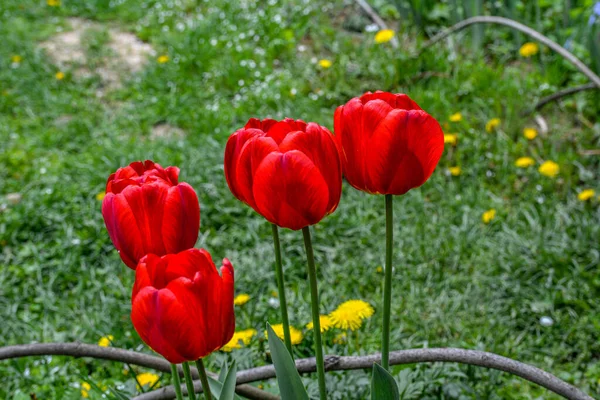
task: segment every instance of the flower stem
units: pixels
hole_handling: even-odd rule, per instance
[[[173,384],[176,394],[176,399],[179,400],[183,400],[183,397],[181,389],[181,384],[179,376],[179,373],[175,364],[171,364],[171,371]]]
[[[285,292],[284,277],[283,273],[281,253],[278,229],[277,225],[272,224],[272,232],[275,254],[276,262],[275,266],[276,278],[278,289],[278,295],[280,303],[280,309],[283,327],[284,338],[285,344],[293,360],[293,356],[289,323],[289,319],[287,309],[287,302]]]
[[[387,370],[389,369],[389,354],[390,332],[391,299],[392,283],[392,261],[393,239],[393,196],[390,194],[386,194],[385,197],[386,223],[386,252],[384,286],[383,309],[382,356],[382,367]]]
[[[208,379],[204,365],[203,361],[200,357],[200,359],[196,360],[196,364],[199,374],[203,389],[205,399],[208,400],[212,400],[212,397]]]
[[[307,256],[307,265],[311,294],[311,301],[313,328],[315,345],[315,351],[319,390],[321,400],[326,400],[326,390],[324,364],[320,325],[319,300],[317,282],[316,271],[309,227],[304,227],[302,231],[303,231],[304,242]]]
[[[186,385],[188,393],[188,398],[192,400],[196,400],[195,395],[195,393],[193,381],[191,374],[190,367],[188,362],[184,362],[182,366],[183,366],[183,370],[186,383]]]

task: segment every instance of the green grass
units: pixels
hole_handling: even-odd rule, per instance
[[[113,334],[115,346],[150,352],[136,334],[129,319],[133,273],[121,263],[105,231],[96,194],[102,191],[108,174],[134,160],[145,159],[181,167],[181,178],[195,187],[201,201],[201,231],[198,246],[207,248],[215,259],[230,257],[236,270],[236,293],[250,293],[252,301],[237,309],[237,329],[255,328],[259,333],[246,349],[212,355],[208,366],[215,371],[225,357],[235,357],[240,369],[269,363],[263,332],[266,321],[278,324],[278,310],[268,304],[275,285],[270,225],[229,193],[223,174],[223,149],[228,136],[250,117],[301,118],[331,127],[334,107],[367,90],[406,92],[444,125],[445,131],[459,134],[458,146],[447,149],[433,177],[423,187],[395,199],[395,256],[392,349],[452,346],[490,351],[532,363],[599,397],[600,261],[600,201],[579,202],[576,193],[587,187],[600,192],[600,158],[580,155],[579,150],[600,148],[597,94],[586,92],[543,110],[551,130],[529,143],[520,132],[535,121],[520,114],[538,99],[561,87],[584,82],[584,78],[549,53],[542,67],[537,58],[521,60],[509,33],[487,41],[485,56],[471,54],[471,46],[440,44],[417,60],[410,56],[417,39],[401,36],[401,51],[373,43],[372,34],[361,34],[343,29],[351,17],[361,25],[370,23],[339,1],[331,4],[282,0],[270,6],[234,0],[220,2],[170,1],[63,1],[62,7],[50,8],[42,1],[4,0],[0,6],[0,202],[0,345],[77,340],[95,344],[102,335]],[[357,298],[369,301],[377,312],[346,344],[333,344],[334,331],[324,336],[328,354],[368,354],[379,350],[382,274],[376,270],[384,261],[384,198],[360,193],[346,185],[339,209],[312,230],[324,312],[330,312],[344,300]],[[70,68],[61,82],[53,77],[58,70],[37,45],[67,26],[68,16],[94,19],[107,28],[88,33],[85,47],[91,64],[111,55],[106,47],[108,26],[133,32],[171,60],[161,65],[153,57],[141,73],[124,80],[123,87],[96,98],[102,83],[98,77],[78,78]],[[135,394],[135,381],[116,363],[57,357],[42,357],[0,362],[0,398],[81,398],[79,386],[83,380]],[[544,391],[507,374],[462,366],[436,364],[393,368],[407,399],[556,398]],[[311,317],[301,232],[280,231],[292,324],[302,329]],[[367,398],[369,373],[328,373],[331,399]],[[513,162],[521,155],[558,162],[562,171],[554,180],[538,174],[537,167],[518,171]],[[165,121],[186,131],[185,138],[150,139],[151,126]],[[311,356],[312,339],[306,330],[304,341],[295,348],[297,358]],[[485,123],[494,116],[503,120],[497,133],[485,133]],[[482,223],[481,214],[492,207],[499,213],[489,226]],[[334,63],[330,69],[321,69],[314,61],[325,57]],[[6,194],[22,193],[21,203],[9,204]],[[445,170],[459,164],[463,174],[453,178]],[[448,123],[448,115],[461,111],[463,122]],[[555,325],[545,328],[538,320],[550,315]],[[312,394],[317,393],[316,379],[306,380]],[[17,66],[10,61],[13,54],[23,58]],[[275,392],[273,380],[263,386]],[[92,390],[89,398],[102,398]]]

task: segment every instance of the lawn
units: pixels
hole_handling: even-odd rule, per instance
[[[216,261],[227,256],[236,268],[236,293],[247,293],[251,300],[236,308],[237,330],[254,329],[258,332],[244,348],[212,354],[208,366],[215,371],[224,359],[235,358],[242,369],[270,363],[263,333],[265,321],[279,323],[270,224],[231,195],[223,175],[223,152],[227,137],[252,117],[299,118],[333,128],[334,108],[370,89],[406,93],[438,120],[447,134],[456,134],[456,144],[449,143],[430,181],[396,200],[394,295],[392,305],[392,350],[427,347],[459,347],[490,351],[538,366],[596,396],[600,396],[600,278],[597,271],[600,264],[600,156],[584,151],[600,148],[599,95],[593,90],[545,107],[540,113],[548,124],[547,132],[537,126],[532,114],[523,114],[541,97],[559,89],[587,82],[584,76],[541,46],[537,55],[524,59],[514,38],[505,28],[486,28],[486,47],[473,48],[468,31],[415,57],[421,38],[411,29],[398,30],[400,49],[374,42],[375,33],[364,29],[372,23],[351,1],[318,2],[283,0],[266,2],[171,0],[71,1],[3,0],[0,5],[0,291],[0,345],[61,341],[93,343],[110,334],[113,346],[151,353],[134,330],[129,317],[133,272],[122,264],[108,237],[100,210],[107,175],[132,161],[148,159],[181,167],[181,179],[196,188],[202,209],[198,247],[209,249]],[[379,352],[385,221],[383,197],[366,195],[345,184],[339,209],[312,229],[324,315],[348,299],[367,300],[375,309],[374,315],[352,334],[333,329],[325,334],[326,353],[344,355]],[[133,397],[137,390],[133,375],[151,371],[98,360],[40,357],[0,362],[0,398],[27,400],[32,392],[40,399],[100,399],[103,395],[83,384],[87,381],[104,389],[115,388]],[[557,398],[544,390],[503,373],[450,364],[396,366],[392,370],[406,399],[522,399]],[[312,338],[305,326],[310,320],[310,302],[301,232],[281,230],[285,275],[291,323],[305,334],[294,350],[297,358],[312,356]],[[327,374],[331,399],[368,398],[369,371]],[[553,178],[537,171],[544,161],[555,161],[561,170]],[[521,169],[514,165],[519,157],[531,157],[535,164]],[[584,189],[595,189],[596,195],[584,202],[577,197]],[[536,128],[539,134],[532,141],[523,136],[524,128]],[[316,379],[305,379],[311,394],[317,394]],[[496,217],[484,223],[483,213],[494,208]],[[277,392],[274,380],[261,384],[265,390]],[[157,385],[169,384],[169,375],[163,375]],[[486,126],[494,117],[500,120],[496,127]]]

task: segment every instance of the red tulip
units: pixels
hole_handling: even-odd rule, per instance
[[[433,172],[442,154],[444,146],[442,129],[437,121],[423,110],[405,94],[395,94],[378,91],[374,93],[369,92],[358,98],[354,98],[336,109],[334,117],[335,140],[340,154],[345,178],[356,189],[371,193],[400,195],[425,183]]]
[[[143,258],[137,266],[132,296],[132,304],[131,319],[136,330],[145,343],[173,364],[197,360],[219,349],[232,338],[235,328],[234,303],[234,270],[229,260],[224,259],[220,277],[208,251],[192,248],[176,254],[171,254],[161,257],[151,254]]]
[[[339,157],[330,130],[317,124],[287,118],[283,121],[250,119],[244,128],[233,133],[228,140],[225,152],[225,176],[230,189],[237,198],[246,203],[269,221],[279,226],[297,230],[316,223],[337,208],[341,194],[341,169]]]
[[[178,183],[179,167],[169,167],[163,169],[160,165],[148,160],[144,162],[133,162],[129,166],[119,169],[108,178],[105,197],[102,206],[102,212],[108,232],[123,261],[128,267],[135,269],[140,259],[147,254],[163,255],[182,251],[193,247],[197,241],[200,219],[200,212],[198,198],[192,187],[186,183]]]

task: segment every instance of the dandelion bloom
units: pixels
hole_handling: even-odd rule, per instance
[[[320,321],[320,332],[322,333],[327,331],[333,327],[333,324],[330,317],[326,315],[320,315],[319,319]],[[311,320],[306,326],[307,330],[312,330],[314,326],[313,322]]]
[[[21,63],[22,59],[23,58],[19,55],[15,55],[11,56],[11,62],[17,64]]]
[[[332,66],[332,62],[330,60],[326,59],[322,59],[318,61],[319,66],[324,69],[327,69],[331,67]]]
[[[519,168],[526,168],[535,165],[535,161],[533,158],[529,157],[519,157],[515,162],[515,166]]]
[[[192,248],[197,240],[200,220],[200,210],[197,196],[190,184],[178,182],[179,168],[175,167],[162,168],[159,164],[147,160],[143,162],[133,162],[129,166],[119,169],[108,178],[102,206],[102,212],[109,235],[121,258],[128,267],[134,269],[141,258],[150,253],[160,256]]]
[[[442,154],[444,146],[444,135],[438,122],[406,95],[378,91],[374,93],[369,92],[360,97],[354,98],[336,109],[334,117],[334,129],[336,142],[341,159],[345,178],[356,189],[375,194],[389,194],[400,195],[425,183],[433,172]]]
[[[158,57],[157,60],[158,63],[161,64],[167,63],[170,59],[171,58],[167,55],[162,55]]]
[[[88,398],[89,396],[89,391],[91,390],[91,386],[90,384],[86,382],[82,382],[80,385],[80,389],[81,395],[83,398]]]
[[[112,335],[108,335],[100,338],[98,342],[98,346],[102,347],[106,347],[110,346],[113,340],[114,340],[114,336]]]
[[[224,164],[226,180],[233,195],[250,206],[270,222],[282,227],[297,230],[317,223],[337,208],[340,199],[342,182],[340,161],[332,135],[326,128],[316,124],[288,118],[282,121],[250,119],[246,126],[231,135],[226,146]]]
[[[96,200],[101,201],[103,200],[106,195],[106,192],[104,191],[102,191],[95,195]]]
[[[137,266],[132,296],[132,305],[131,318],[135,329],[145,343],[172,363],[176,364],[186,361],[192,361],[202,358],[219,349],[229,342],[234,333],[235,323],[233,302],[234,292],[234,270],[230,261],[224,258],[220,277],[208,251],[193,248],[176,254],[169,254],[162,257],[151,254],[144,257]]]
[[[444,134],[444,144],[449,144],[453,146],[455,146],[457,145],[458,135],[456,134]]]
[[[367,302],[360,300],[349,300],[339,305],[329,316],[333,325],[338,328],[343,329],[349,329],[353,331],[359,329],[362,325],[362,320],[369,318],[373,315],[374,311],[373,307]]]
[[[301,343],[303,339],[303,335],[300,330],[290,325],[290,336],[292,345],[296,345]],[[282,340],[284,340],[283,325],[281,324],[277,324],[271,326],[275,334]],[[264,332],[265,338],[269,338],[266,329]]]
[[[560,171],[560,168],[558,164],[552,161],[544,161],[546,162],[542,163],[538,170],[542,175],[552,178],[556,177]]]
[[[384,29],[379,31],[378,31],[374,38],[375,43],[380,44],[385,43],[390,41],[394,38],[395,34],[394,30],[388,29]]]
[[[65,73],[60,71],[55,74],[55,79],[58,80],[63,80],[65,77]]]
[[[243,293],[238,295],[234,298],[234,305],[239,306],[246,304],[250,299],[251,297],[247,294]]]
[[[537,54],[539,50],[539,48],[537,44],[532,42],[528,42],[524,44],[520,48],[519,52],[521,56],[527,58]]]
[[[151,373],[145,372],[147,373],[141,373],[136,375],[136,380],[138,384],[138,390],[142,390],[142,388],[156,388],[160,386],[157,383],[160,378],[158,374]]]
[[[59,0],[47,0],[47,5],[51,7],[57,7],[61,5],[61,1]]]
[[[462,121],[462,114],[459,112],[450,115],[449,120],[452,122],[458,122]]]
[[[496,214],[496,210],[495,209],[491,209],[486,211],[482,214],[482,219],[483,223],[488,224],[495,218]]]
[[[490,133],[494,131],[500,125],[501,121],[499,118],[493,118],[487,122],[485,127],[486,131],[486,132]]]
[[[578,200],[582,201],[586,201],[589,200],[595,196],[595,191],[592,189],[588,189],[584,190],[578,194]]]
[[[534,128],[524,128],[523,133],[524,137],[529,140],[532,140],[536,138],[538,134],[537,130]]]
[[[233,335],[230,341],[227,343],[220,349],[221,351],[230,352],[234,349],[238,349],[242,347],[242,345],[247,346],[250,342],[252,338],[256,335],[257,331],[253,329],[248,329],[240,331],[236,331]]]
[[[453,166],[455,167],[450,167],[448,170],[452,176],[458,176],[460,175],[462,171],[460,166]]]

